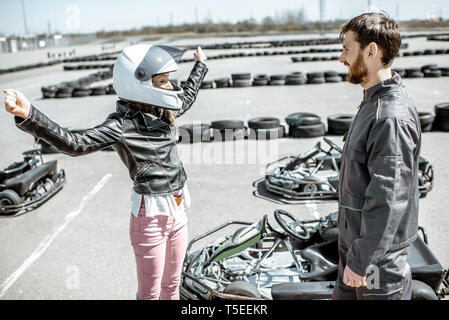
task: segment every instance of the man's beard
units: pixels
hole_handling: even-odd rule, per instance
[[[352,67],[349,68],[349,72],[347,77],[347,81],[353,84],[359,84],[365,81],[367,77],[367,69],[364,63],[363,62],[362,54],[360,52],[355,62]]]

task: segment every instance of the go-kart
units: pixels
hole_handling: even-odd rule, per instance
[[[198,300],[227,299],[245,300],[264,299],[276,300],[293,299],[301,300],[318,299],[330,299],[337,276],[338,258],[337,242],[338,244],[337,211],[317,220],[301,221],[290,213],[283,210],[276,210],[273,215],[280,227],[274,228],[270,225],[267,215],[255,223],[231,221],[219,226],[208,232],[191,240],[188,246],[183,267],[180,289],[181,299]],[[425,230],[420,226],[421,235],[409,246],[408,262],[412,271],[412,299],[438,300],[449,294],[449,273],[443,267],[427,245],[427,236]],[[220,238],[191,253],[192,244],[227,227],[246,224],[231,235]]]
[[[282,196],[287,199],[301,200],[322,199],[338,199],[338,193],[339,175],[342,150],[336,143],[324,136],[324,140],[330,148],[328,149],[323,148],[321,140],[315,146],[297,156],[288,156],[268,164],[265,171],[265,186],[268,191]],[[424,158],[420,156],[419,163],[419,186],[420,198],[424,198],[428,192],[432,190],[433,182],[433,169],[431,164]]]
[[[43,161],[40,149],[34,149],[29,151],[23,152],[23,161],[15,162],[0,172],[0,215],[12,215],[27,212],[36,208],[48,200],[60,190],[65,182],[65,173],[63,169],[57,172],[57,160],[45,162]]]

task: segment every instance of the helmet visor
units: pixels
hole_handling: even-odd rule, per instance
[[[183,50],[178,48],[169,46],[161,45],[155,45],[151,46],[140,63],[135,72],[135,77],[140,81],[146,81],[150,80],[153,76],[161,73],[172,72],[177,70],[177,64],[180,60],[183,54]]]

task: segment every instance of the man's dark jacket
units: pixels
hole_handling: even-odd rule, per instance
[[[129,170],[129,174],[134,184],[135,191],[140,194],[166,194],[183,188],[187,177],[177,152],[175,135],[173,126],[167,122],[150,114],[139,111],[123,100],[117,100],[117,111],[110,114],[102,124],[90,129],[72,132],[58,125],[33,106],[30,115],[26,120],[15,116],[16,125],[21,129],[32,134],[36,137],[45,141],[61,152],[71,156],[78,156],[94,152],[112,146],[118,153],[121,159]],[[184,92],[183,103],[181,110],[174,112],[175,117],[180,116],[190,108],[195,100],[204,78],[208,70],[205,64],[197,61],[191,73],[183,88]]]
[[[393,77],[366,90],[358,112],[347,134],[343,151],[340,174],[339,197],[339,221],[340,239],[348,249],[347,264],[351,270],[364,277],[367,267],[371,265],[376,266],[386,254],[405,248],[417,237],[418,227],[418,203],[419,199],[418,182],[418,162],[421,144],[421,135],[419,117],[415,107],[405,88],[399,75],[395,72]]]

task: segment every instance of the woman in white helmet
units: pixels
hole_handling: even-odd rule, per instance
[[[6,110],[14,115],[17,127],[52,145],[61,152],[73,156],[77,156],[94,152],[110,146],[116,150],[129,171],[133,184],[131,195],[130,237],[136,260],[138,283],[137,299],[154,299],[174,300],[179,299],[179,284],[183,261],[187,244],[187,218],[184,208],[189,206],[190,198],[186,184],[186,174],[177,152],[175,129],[175,119],[187,111],[192,105],[208,70],[205,62],[206,56],[200,47],[194,52],[195,64],[183,88],[169,82],[169,73],[177,70],[177,65],[184,51],[175,47],[160,45],[133,45],[124,49],[117,59],[113,73],[113,85],[118,97],[116,112],[110,114],[104,122],[96,127],[75,133],[61,127],[43,114],[21,93],[13,89],[4,90]]]

